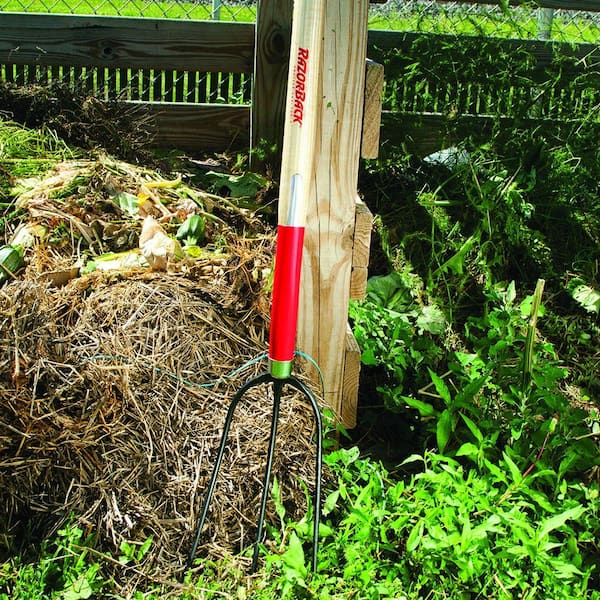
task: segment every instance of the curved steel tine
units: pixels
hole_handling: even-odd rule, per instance
[[[270,437],[267,455],[260,509],[257,525],[257,532],[250,572],[254,574],[258,561],[259,547],[262,537],[266,507],[268,497],[274,453],[277,432],[277,428],[281,395],[284,380],[280,380],[274,379],[273,406]]]
[[[251,388],[259,385],[272,379],[270,373],[264,373],[248,381],[240,388],[231,401],[226,418],[217,457],[209,483],[209,485],[199,523],[197,527],[193,545],[190,551],[186,567],[188,570],[192,566],[202,531],[208,512],[209,507],[214,491],[219,470],[223,458],[229,432],[235,410],[240,400],[247,391]]]
[[[313,524],[312,571],[317,572],[319,533],[321,506],[322,462],[322,420],[318,404],[315,397],[307,386],[293,375],[284,380],[274,380],[274,402],[272,428],[266,467],[261,505],[261,512],[259,517],[257,539],[253,554],[251,573],[255,572],[258,560],[259,544],[261,539],[269,487],[277,427],[277,418],[279,411],[281,392],[284,385],[288,384],[295,388],[308,398],[314,413],[316,428],[316,449],[315,484],[313,499],[313,509],[314,513]]]
[[[293,375],[283,380],[273,378],[270,373],[265,373],[250,380],[242,386],[232,399],[225,422],[217,457],[209,483],[208,489],[193,545],[190,552],[187,564],[187,569],[191,568],[213,494],[224,453],[230,428],[235,410],[242,396],[251,388],[267,382],[273,382],[274,386],[273,396],[274,400],[272,415],[270,436],[264,477],[259,516],[257,524],[257,535],[253,555],[250,572],[254,573],[258,563],[259,545],[262,537],[274,455],[282,389],[286,383],[297,389],[309,399],[314,413],[317,434],[316,441],[316,453],[315,486],[313,498],[313,508],[314,512],[313,529],[312,570],[316,573],[317,567],[321,503],[322,463],[322,420],[317,401],[308,387]]]

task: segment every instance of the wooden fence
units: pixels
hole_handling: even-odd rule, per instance
[[[0,13],[0,79],[21,84],[61,81],[97,96],[144,103],[154,116],[156,145],[194,151],[216,151],[245,148],[261,139],[277,144],[281,138],[291,12],[291,0],[261,0],[256,24],[66,15]],[[382,63],[390,48],[408,60],[386,64],[387,88],[385,98],[382,138],[394,144],[404,143],[410,150],[426,152],[443,143],[444,119],[437,108],[442,98],[450,96],[459,99],[468,92],[474,99],[485,84],[457,80],[421,82],[418,90],[409,82],[403,83],[402,71],[411,60],[418,60],[411,49],[419,34],[385,31],[369,31],[367,55]],[[542,76],[557,42],[502,40],[505,51],[523,49],[536,57],[538,73]],[[577,68],[581,71],[598,69],[599,55],[598,46],[581,45],[571,50],[580,60]],[[540,3],[547,6],[600,11],[600,0],[582,0],[575,3],[558,0]],[[462,115],[485,116],[511,107],[471,106],[466,100],[457,110]],[[583,98],[570,98],[569,102],[597,102],[597,93],[582,90]],[[473,128],[473,119],[465,118],[455,132],[456,136]],[[546,118],[561,118],[560,114],[545,114]],[[444,36],[433,36],[442,43]]]

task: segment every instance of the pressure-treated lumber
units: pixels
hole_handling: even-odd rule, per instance
[[[362,128],[367,32],[368,0],[329,0],[325,25],[322,116],[318,136],[317,170],[313,183],[313,198],[309,208],[306,228],[298,341],[298,347],[315,358],[322,370],[325,382],[325,400],[338,416],[343,414],[344,369],[347,334],[347,321],[354,242],[355,207]]]
[[[380,137],[382,106],[382,100],[384,81],[384,66],[372,60],[367,59],[366,64],[365,92],[361,152],[362,158],[373,159],[378,158]]]
[[[0,13],[0,63],[29,64],[139,68],[237,73],[253,71],[254,43],[254,24],[227,23],[137,18],[91,16]]]
[[[248,134],[250,123],[250,110],[248,106],[238,106],[213,104],[193,105],[182,103],[149,103],[143,105],[145,111],[153,115],[153,142],[155,146],[162,148],[176,148],[191,152],[199,150],[198,137],[202,139],[202,151],[209,151],[222,152],[224,148],[231,150],[243,150],[248,148]]]
[[[352,266],[350,288],[350,299],[359,300],[364,298],[366,294],[370,248],[371,234],[373,222],[373,216],[366,204],[360,197],[356,197],[356,205],[352,260]]]
[[[346,334],[346,345],[344,357],[344,375],[341,412],[339,418],[341,423],[347,430],[356,427],[357,421],[357,403],[353,399],[358,399],[359,389],[359,380],[361,361],[361,351],[357,342],[349,325],[348,324]]]

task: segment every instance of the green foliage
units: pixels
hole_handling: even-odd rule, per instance
[[[471,598],[476,593],[491,598],[585,598],[594,566],[590,561],[598,531],[598,487],[558,481],[553,471],[524,476],[511,458],[512,452],[506,447],[498,464],[486,460],[481,464],[464,464],[453,458],[433,453],[410,457],[406,463],[420,463],[422,470],[405,481],[392,478],[381,465],[360,457],[356,447],[330,453],[325,460],[337,478],[336,489],[327,496],[324,510],[331,535],[322,547],[318,573],[307,580],[303,568],[304,555],[298,535],[290,534],[284,553],[270,557],[270,563],[275,569],[268,592],[282,598],[346,598],[348,593],[361,598],[424,598],[428,597]],[[546,487],[540,483],[544,478],[553,480],[554,485]]]
[[[152,544],[153,537],[149,536],[144,542],[138,543],[122,540],[120,547],[121,554],[118,559],[121,564],[140,563],[148,552]]]
[[[31,600],[82,600],[93,597],[105,587],[106,583],[103,579],[100,565],[96,560],[92,560],[91,547],[92,538],[85,538],[82,529],[69,524],[58,532],[52,542],[42,542],[39,555],[36,559],[29,561],[24,557],[16,557],[0,565],[0,600],[7,600],[15,598]]]
[[[442,352],[435,340],[447,329],[446,317],[435,304],[426,305],[422,304],[419,290],[420,282],[411,275],[394,272],[389,275],[371,278],[368,283],[366,301],[358,302],[351,302],[349,314],[353,322],[354,332],[362,352],[362,362],[370,366],[381,365],[394,376],[396,384],[400,386],[406,379],[424,384],[420,371],[424,364],[435,365]],[[395,405],[384,395],[389,408],[393,409]]]

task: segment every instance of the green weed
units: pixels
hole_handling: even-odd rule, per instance
[[[15,557],[0,565],[0,600],[18,599],[37,600],[55,599],[66,600],[80,600],[95,597],[107,584],[102,575],[100,563],[90,553],[91,538],[86,538],[80,528],[69,524],[59,531],[52,541],[42,542],[38,555],[30,560],[23,556]]]

